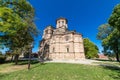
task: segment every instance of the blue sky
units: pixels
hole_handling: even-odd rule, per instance
[[[96,35],[98,31],[98,27],[102,24],[107,23],[107,21],[111,14],[114,7],[119,3],[120,3],[120,0],[29,0],[32,5],[35,9],[35,21],[36,25],[41,32],[41,35],[44,28],[49,25],[53,25],[55,28],[55,20],[60,17],[64,17],[68,19],[68,28],[71,30],[75,30],[80,33],[82,33],[84,38],[88,38],[93,42],[99,47],[100,51],[102,50],[101,43],[100,41],[96,39]],[[35,43],[34,47],[33,52],[37,52],[38,50],[38,46],[40,39],[41,41],[41,36],[39,36],[34,40],[36,40]]]

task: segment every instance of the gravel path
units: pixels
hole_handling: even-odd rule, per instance
[[[94,63],[96,62],[100,62],[102,61],[93,60],[83,59],[81,60],[58,60],[46,61],[48,64],[48,62],[53,63],[71,63],[80,64],[84,64],[95,65],[99,65]]]

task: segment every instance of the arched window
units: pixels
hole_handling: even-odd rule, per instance
[[[69,50],[69,45],[67,45],[66,47],[66,51],[68,54]]]

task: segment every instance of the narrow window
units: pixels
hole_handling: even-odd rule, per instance
[[[55,48],[53,48],[53,52],[55,52]]]
[[[65,38],[67,42],[69,40],[69,36],[67,36]]]
[[[64,23],[64,21],[61,22]]]
[[[69,48],[67,48],[67,52],[69,52]]]
[[[58,23],[60,27],[60,20]]]

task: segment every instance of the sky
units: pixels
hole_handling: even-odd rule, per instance
[[[33,47],[33,52],[37,52],[38,50],[39,41],[42,39],[43,30],[49,25],[53,25],[55,27],[56,23],[55,22],[57,18],[62,17],[67,18],[68,22],[68,29],[71,30],[75,30],[83,35],[83,38],[88,38],[94,43],[97,45],[101,53],[102,50],[101,41],[96,39],[96,36],[98,32],[98,27],[102,24],[107,23],[108,19],[110,16],[114,7],[118,4],[120,3],[120,0],[29,0],[32,6],[34,7],[35,11],[35,23],[37,27],[40,31],[41,36],[40,34],[39,36],[35,38],[34,49]]]

